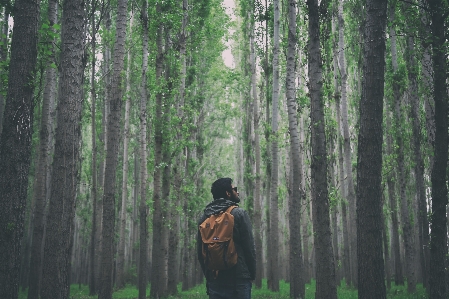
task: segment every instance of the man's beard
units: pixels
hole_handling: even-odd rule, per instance
[[[232,201],[236,203],[239,203],[240,202],[240,198],[236,195],[233,194],[235,193],[232,193],[230,199]]]

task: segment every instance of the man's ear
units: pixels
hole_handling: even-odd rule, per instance
[[[230,197],[231,195],[227,190],[226,193],[227,197]]]

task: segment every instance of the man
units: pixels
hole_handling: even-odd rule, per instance
[[[238,207],[240,200],[237,188],[232,185],[232,179],[228,178],[220,178],[212,184],[211,190],[214,200],[206,206],[203,216],[199,220],[198,226],[208,217],[219,213],[226,210],[231,206],[238,206],[230,212],[234,217],[233,237],[237,252],[238,257],[236,265],[227,270],[219,270],[218,274],[206,268],[202,253],[202,241],[200,232],[198,229],[197,244],[197,251],[199,261],[206,279],[207,292],[210,299],[247,299],[251,298],[251,292],[252,282],[255,278],[256,272],[256,255],[251,223],[248,215],[246,211]]]

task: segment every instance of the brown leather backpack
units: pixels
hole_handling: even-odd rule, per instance
[[[237,253],[233,238],[234,216],[230,213],[237,206],[230,206],[227,210],[216,215],[212,215],[202,222],[199,228],[203,244],[202,253],[206,267],[210,270],[216,271],[229,269],[237,263]]]

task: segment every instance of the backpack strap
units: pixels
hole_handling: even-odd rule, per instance
[[[231,212],[233,209],[239,207],[237,206],[229,206],[226,210],[225,212],[230,213],[231,213]]]

